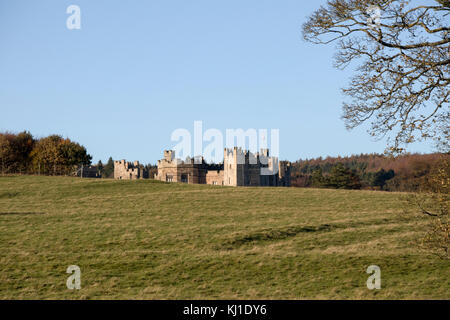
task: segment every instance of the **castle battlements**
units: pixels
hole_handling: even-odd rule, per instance
[[[114,178],[117,179],[130,180],[139,179],[143,179],[145,175],[145,171],[141,165],[140,166],[139,161],[129,162],[125,160],[121,160],[117,161],[114,161]]]
[[[164,150],[164,158],[158,161],[158,172],[155,176],[155,179],[168,182],[181,182],[193,184],[208,184],[230,186],[290,186],[290,165],[280,164],[277,157],[269,157],[269,149],[263,149],[259,152],[255,153],[236,147],[231,149],[227,148],[224,149],[224,161],[220,164],[207,164],[202,157],[196,159],[199,161],[194,161],[194,158],[187,158],[185,162],[175,157],[175,152],[171,150]]]

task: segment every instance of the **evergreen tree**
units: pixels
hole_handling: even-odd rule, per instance
[[[114,174],[114,162],[112,158],[113,157],[109,157],[108,161],[104,167],[103,168],[103,173],[102,177],[107,178],[113,178]]]
[[[322,173],[322,169],[320,168],[313,171],[312,176],[312,186],[315,187],[322,187],[324,184],[324,178]]]
[[[394,176],[395,175],[393,170],[385,171],[384,168],[373,174],[372,181],[372,186],[375,186],[380,187],[381,191],[383,189],[386,184],[386,181],[392,179]]]
[[[333,167],[327,180],[326,185],[329,187],[340,189],[360,189],[361,185],[359,176],[353,171],[346,167],[341,163],[339,163]]]
[[[97,166],[97,169],[101,176],[103,176],[104,172],[103,174],[104,167],[103,164],[101,160],[99,160],[96,166]]]

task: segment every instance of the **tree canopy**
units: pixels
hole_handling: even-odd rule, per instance
[[[402,152],[408,144],[418,140],[434,139],[441,150],[448,151],[450,138],[449,130],[450,62],[450,30],[449,25],[450,1],[446,0],[435,1],[385,0],[330,0],[311,15],[303,27],[303,35],[305,40],[315,43],[324,44],[336,42],[338,50],[335,56],[335,67],[344,68],[353,62],[358,61],[357,73],[343,91],[349,99],[343,103],[343,118],[348,129],[352,129],[368,121],[371,121],[370,134],[380,139],[387,137],[389,151],[393,153]]]
[[[58,135],[52,135],[40,139],[36,139],[28,132],[25,131],[17,134],[6,132],[0,134],[0,163],[1,173],[23,173],[28,172],[60,174],[62,173],[66,174],[72,171],[76,167],[82,165],[90,165],[92,158],[87,152],[85,147],[67,138],[65,139]]]

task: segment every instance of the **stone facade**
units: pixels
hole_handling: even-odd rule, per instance
[[[269,149],[264,149],[259,153],[254,154],[249,151],[236,148],[224,150],[224,160],[222,164],[207,164],[203,158],[198,158],[198,162],[189,157],[185,162],[175,158],[175,151],[164,151],[164,158],[158,161],[158,172],[155,176],[155,179],[167,182],[181,182],[191,184],[205,184],[231,186],[290,186],[290,163],[285,161],[278,162],[278,158],[269,156]]]
[[[128,162],[127,163],[124,159],[119,161],[114,161],[114,178],[116,179],[129,180],[142,179],[146,178],[145,171],[141,166],[138,161],[132,162],[134,163]]]
[[[154,179],[169,182],[181,182],[191,184],[207,184],[207,172],[214,169],[219,170],[217,166],[207,164],[203,158],[198,158],[198,163],[195,163],[194,158],[189,158],[184,161],[175,158],[175,154],[174,151],[165,151],[164,152],[164,158],[158,161],[158,172]]]
[[[208,170],[206,174],[206,184],[215,185],[223,185],[224,183],[224,170]]]

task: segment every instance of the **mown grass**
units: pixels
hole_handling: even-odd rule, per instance
[[[160,183],[153,181],[121,181],[81,179],[64,177],[0,176],[0,299],[297,299],[450,299],[450,263],[418,250],[416,244],[426,229],[427,220],[402,214],[404,204],[397,193],[286,188],[234,188]],[[366,288],[367,267],[374,264],[381,267],[383,289],[371,291]],[[82,271],[81,290],[67,290],[68,265],[78,265]]]

